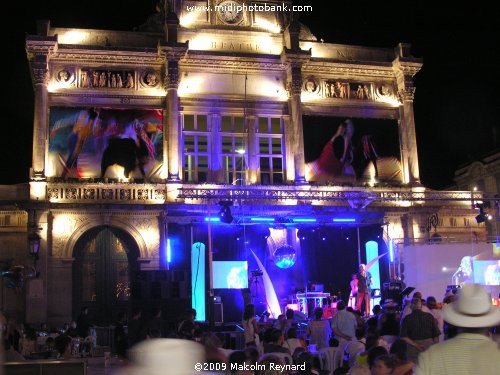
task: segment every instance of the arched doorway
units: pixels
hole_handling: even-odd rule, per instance
[[[137,258],[139,257],[139,250],[133,238],[123,230],[109,226],[100,226],[87,231],[77,242],[74,250],[73,277],[73,316],[77,317],[82,306],[88,306],[90,319],[94,324],[106,325],[115,322],[118,312],[123,311],[128,311],[131,298],[130,290],[138,270]]]

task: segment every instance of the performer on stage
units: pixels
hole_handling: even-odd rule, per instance
[[[360,264],[359,269],[359,273],[357,274],[358,286],[357,303],[356,310],[361,311],[363,301],[365,301],[365,310],[367,318],[370,314],[370,294],[371,292],[370,287],[372,282],[370,273],[365,271],[365,264]]]
[[[352,277],[352,281],[351,279],[350,286],[351,290],[349,299],[348,303],[348,307],[350,307],[354,309],[356,308],[356,300],[358,293],[358,285],[357,274],[353,274]]]

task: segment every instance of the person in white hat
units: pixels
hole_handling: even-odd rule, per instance
[[[459,334],[454,338],[433,346],[419,355],[418,364],[415,371],[415,375],[445,375],[449,374],[458,375],[462,374],[487,375],[497,375],[500,370],[500,346],[489,337],[489,329],[500,324],[500,308],[492,305],[490,295],[478,284],[465,284],[458,293],[458,298],[453,304],[447,305],[443,308],[443,316],[445,321],[459,328]]]
[[[154,339],[144,341],[136,345],[127,352],[131,360],[131,365],[123,370],[119,375],[188,375],[203,374],[207,369],[203,367],[205,360],[205,354],[204,347],[200,344],[193,341],[177,339]]]

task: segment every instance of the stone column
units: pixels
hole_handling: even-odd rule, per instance
[[[163,180],[165,180],[168,178],[169,168],[169,149],[168,138],[169,120],[168,113],[166,109],[163,109],[162,113],[163,123],[163,163],[161,175],[160,175]]]
[[[291,126],[291,120],[289,115],[282,116],[283,120],[284,132],[285,147],[286,157],[286,181],[293,182],[295,177],[295,173],[294,156],[292,151],[295,140],[295,135]]]
[[[168,142],[168,181],[180,181],[180,166],[182,158],[180,157],[179,146],[180,139],[179,118],[179,112],[178,85],[179,79],[178,64],[178,60],[173,59],[169,59],[167,63],[168,64],[166,81],[167,85],[166,89],[167,93],[166,105],[167,109],[168,117],[167,144]]]
[[[48,141],[47,137],[48,131],[48,92],[47,87],[49,79],[49,62],[51,53],[55,50],[57,43],[57,37],[26,36],[26,47],[31,68],[34,90],[34,116],[33,139],[33,148],[32,165],[30,173],[30,178],[44,179],[45,175],[45,167],[48,155]]]
[[[164,132],[167,138],[166,142],[168,150],[168,176],[167,181],[172,182],[179,182],[181,179],[181,166],[182,160],[180,152],[180,122],[178,90],[179,82],[179,59],[186,54],[187,48],[187,43],[169,43],[168,45],[160,46],[160,53],[164,54],[166,62],[166,70],[164,87],[167,95],[166,96],[167,125]]]
[[[393,69],[396,76],[399,96],[401,104],[399,110],[400,114],[399,127],[403,165],[404,182],[413,185],[420,185],[418,157],[416,138],[415,125],[413,106],[415,88],[413,84],[413,77],[420,69],[422,65],[419,59],[413,58],[409,53],[409,45],[400,44],[396,49],[396,58],[393,62]]]
[[[289,51],[286,48],[281,58],[287,63],[287,75],[290,98],[289,97],[290,129],[292,136],[291,140],[291,149],[286,151],[292,153],[294,162],[294,180],[295,184],[306,184],[305,175],[305,168],[302,113],[301,95],[302,87],[302,64],[306,62],[310,57],[310,52],[300,51]]]
[[[224,171],[222,161],[222,146],[221,123],[221,115],[218,113],[210,113],[209,117],[211,134],[210,135],[210,173],[209,182],[213,183],[220,184],[224,183]]]
[[[246,184],[256,184],[258,180],[259,164],[259,144],[257,135],[258,121],[258,117],[252,114],[246,116],[247,142],[247,151],[248,163],[247,167],[246,180],[247,178]]]

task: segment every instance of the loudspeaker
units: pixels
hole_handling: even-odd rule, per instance
[[[223,323],[223,303],[214,303],[214,322],[217,323]]]

